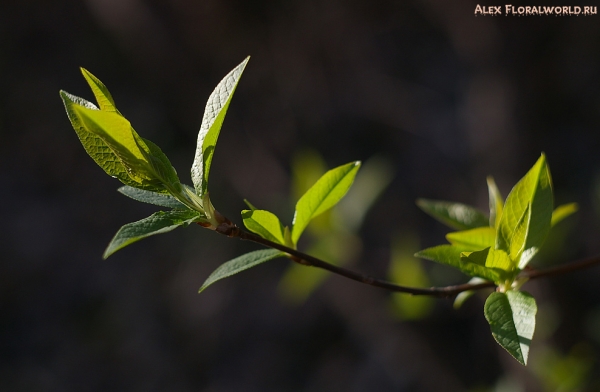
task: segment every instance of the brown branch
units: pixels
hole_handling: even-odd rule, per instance
[[[539,278],[560,275],[591,267],[597,264],[600,264],[600,255],[592,257],[569,263],[541,270],[537,270],[523,271],[520,275],[530,279],[531,280]]]
[[[421,288],[404,286],[373,277],[338,266],[334,265],[315,257],[263,238],[253,233],[242,230],[226,218],[223,222],[215,231],[221,234],[254,242],[281,251],[290,255],[292,259],[303,264],[323,269],[352,280],[373,286],[383,288],[393,292],[406,293],[412,295],[424,295],[445,298],[451,298],[465,291],[497,287],[493,282],[487,282],[476,284],[464,284],[441,287]],[[519,275],[530,280],[539,278],[563,274],[590,267],[596,264],[600,264],[600,255],[583,260],[542,270],[526,270]]]

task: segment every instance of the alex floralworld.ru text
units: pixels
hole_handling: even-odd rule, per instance
[[[502,6],[482,6],[477,4],[474,12],[475,16],[481,15],[486,16],[506,15],[523,16],[548,15],[562,16],[597,15],[597,6],[516,6],[509,4]]]

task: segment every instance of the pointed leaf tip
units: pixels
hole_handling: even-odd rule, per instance
[[[120,114],[116,108],[114,100],[111,94],[106,86],[99,79],[86,69],[80,66],[80,70],[85,79],[92,91],[96,99],[101,110],[106,111],[116,112]]]
[[[211,94],[207,102],[200,129],[198,135],[196,152],[194,161],[191,170],[192,179],[196,192],[199,196],[203,196],[207,191],[209,174],[214,152],[220,131],[229,106],[242,74],[250,58],[249,55],[245,60],[228,73],[219,83]]]

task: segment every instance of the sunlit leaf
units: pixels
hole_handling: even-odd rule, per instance
[[[509,254],[512,259],[518,261],[525,249],[525,242],[529,227],[529,223],[531,218],[531,213],[530,204],[527,205],[516,225],[512,234],[509,244]]]
[[[98,103],[100,110],[116,112],[120,114],[116,107],[113,99],[110,93],[105,85],[101,81],[88,71],[84,68],[80,68],[83,75],[90,87]]]
[[[60,95],[64,103],[67,114],[76,133],[84,148],[88,154],[107,174],[118,179],[123,183],[130,186],[152,190],[157,190],[161,188],[154,185],[140,182],[133,179],[129,174],[122,162],[106,143],[96,134],[92,132],[85,127],[81,118],[75,108],[79,106],[92,110],[99,110],[95,105],[88,101],[65,92],[61,90]]]
[[[264,249],[250,252],[224,263],[220,266],[208,277],[199,290],[201,292],[217,281],[231,276],[240,272],[256,266],[265,262],[285,255],[284,253],[274,249]]]
[[[278,217],[269,211],[261,210],[243,210],[241,214],[243,219],[244,225],[251,231],[270,241],[282,244],[284,244],[284,237],[283,228]]]
[[[500,283],[512,276],[515,271],[515,267],[512,261],[504,251],[487,248],[479,251],[469,252],[463,252],[461,255],[461,265],[463,272],[469,271],[472,276],[478,276],[495,282]]]
[[[465,273],[473,277],[479,277],[490,281],[497,282],[503,281],[506,274],[501,268],[487,266],[486,263],[489,253],[489,248],[484,249],[484,250],[472,252],[462,252],[460,258],[460,270]]]
[[[449,245],[440,245],[434,247],[428,248],[415,253],[415,256],[421,258],[452,266],[460,269],[461,257],[462,252],[469,251],[466,248],[457,246]]]
[[[197,194],[201,197],[206,193],[210,169],[216,144],[225,116],[238,83],[249,58],[248,56],[243,62],[236,67],[221,80],[210,96],[206,105],[205,110],[198,137],[197,146],[194,160],[191,171],[192,180]]]
[[[103,257],[105,259],[117,251],[135,242],[147,237],[158,234],[169,232],[180,226],[186,226],[196,221],[199,217],[199,213],[191,210],[173,210],[164,212],[162,211],[157,212],[146,218],[139,221],[130,223],[122,226],[111,241],[104,253]]]
[[[515,186],[507,198],[497,232],[496,249],[506,250],[519,264],[519,268],[523,268],[537,252],[543,243],[550,228],[553,208],[553,200],[551,178],[543,153],[534,166]]]
[[[74,109],[81,120],[83,127],[89,132],[93,133],[102,139],[122,163],[130,177],[138,182],[158,180],[142,149],[148,149],[145,145],[141,146],[143,142],[133,129],[129,121],[120,115],[115,113],[89,109],[81,106],[74,106]]]
[[[338,167],[328,171],[300,198],[296,205],[296,209],[293,222],[292,237],[292,242],[296,244],[300,236],[310,221],[310,220],[331,208],[345,195],[351,186],[358,170],[360,166],[360,162],[356,161]]]
[[[181,186],[175,170],[158,146],[147,140],[141,138],[116,108],[112,96],[104,84],[87,70],[81,68],[81,72],[91,88],[98,102],[100,109],[86,100],[74,96],[62,91],[60,93],[72,124],[87,152],[108,174],[117,178],[127,185],[143,189],[166,192],[165,188],[179,193]]]
[[[464,253],[470,251],[466,248],[452,245],[441,245],[422,250],[416,253],[415,256],[451,266],[472,277],[476,276],[495,282],[500,280],[500,275],[498,271],[488,268],[483,265],[473,263],[463,257],[461,257]]]
[[[473,228],[489,226],[489,219],[483,212],[473,207],[464,204],[451,202],[423,199],[418,199],[417,204],[422,210],[444,224],[454,229],[461,230],[473,229]]]
[[[487,320],[490,325],[492,334],[496,341],[523,365],[527,364],[530,343],[534,333],[535,325],[535,317],[537,310],[537,306],[533,297],[529,294],[525,292],[515,291],[509,291],[505,293],[495,292],[490,295],[486,301],[484,308],[484,313]]]
[[[447,233],[446,238],[451,244],[468,248],[474,250],[479,250],[494,245],[496,233],[494,228],[487,226],[489,227],[481,227],[462,231]]]

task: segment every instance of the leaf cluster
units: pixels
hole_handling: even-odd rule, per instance
[[[249,58],[248,57],[224,78],[210,96],[207,104],[199,133],[195,159],[191,169],[193,188],[180,182],[175,169],[160,148],[150,141],[139,136],[128,121],[117,108],[111,94],[103,83],[83,67],[81,71],[95,96],[98,106],[86,100],[63,91],[60,92],[69,119],[86,152],[106,173],[122,182],[124,186],[118,189],[121,193],[138,201],[172,209],[157,212],[145,219],[127,224],[118,231],[104,252],[105,259],[118,250],[141,239],[195,223],[214,229],[224,222],[222,217],[214,208],[208,194],[208,178],[214,150],[226,112],[236,87]]]
[[[513,188],[504,202],[492,176],[487,179],[489,194],[489,216],[474,207],[458,203],[422,199],[417,201],[418,206],[427,213],[450,227],[459,230],[446,234],[448,245],[440,245],[417,252],[415,256],[455,267],[478,282],[491,281],[498,287],[498,291],[489,296],[484,307],[485,315],[492,329],[492,334],[499,344],[524,365],[527,361],[529,344],[533,334],[537,307],[533,298],[528,293],[519,291],[525,280],[518,275],[538,252],[552,226],[577,210],[576,204],[569,204],[553,209],[553,195],[551,178],[545,155],[543,153],[535,164]],[[472,292],[458,296],[456,300],[458,307]]]

